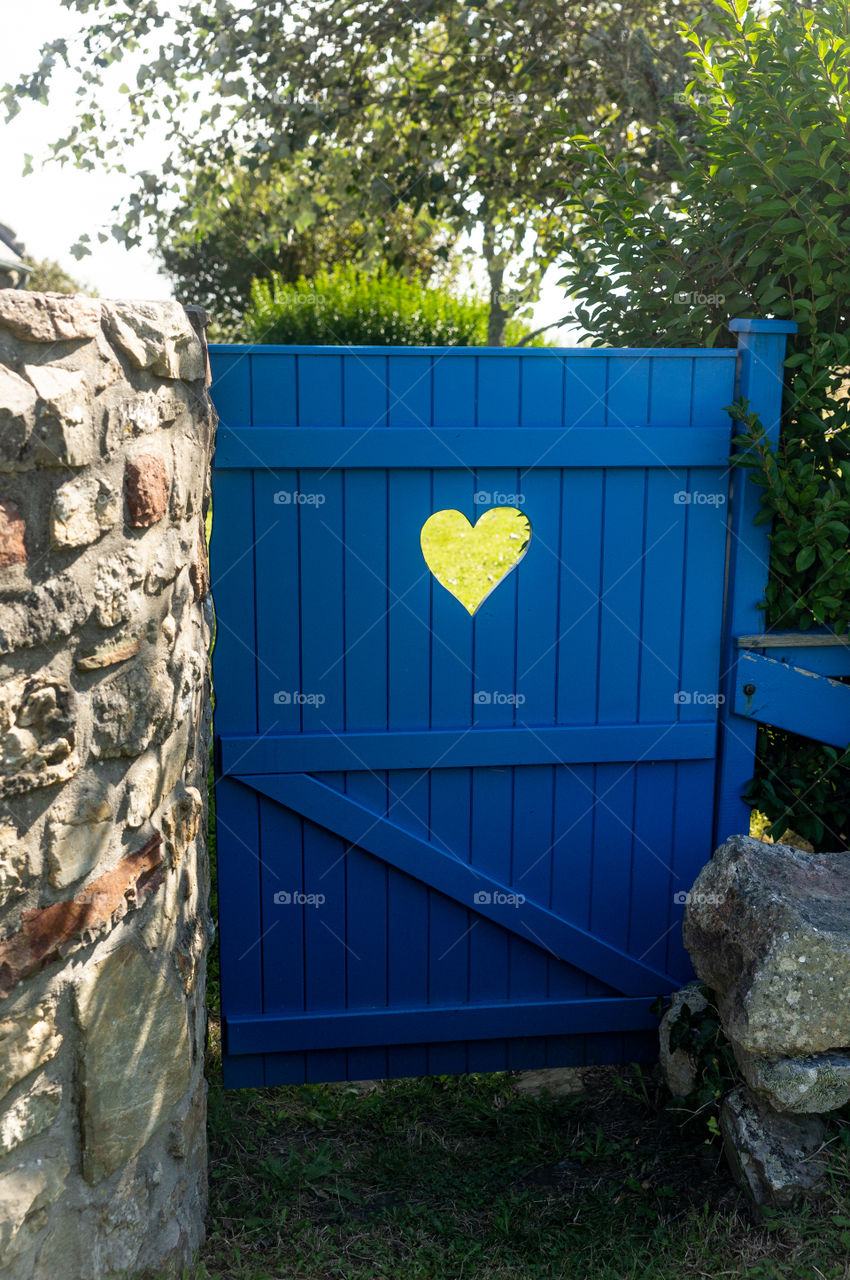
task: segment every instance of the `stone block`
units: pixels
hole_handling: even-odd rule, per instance
[[[55,548],[86,546],[94,542],[105,532],[117,523],[120,515],[118,494],[107,483],[93,477],[81,477],[70,481],[60,487],[55,494],[51,510],[50,525],[51,544]]]
[[[162,742],[169,728],[174,694],[173,685],[163,662],[156,662],[149,666],[137,664],[123,670],[99,686],[93,696],[94,726],[93,752],[100,758],[114,758],[139,755],[150,746]]]
[[[681,1017],[685,1007],[693,1014],[700,1014],[707,1008],[707,1001],[696,982],[674,993],[671,998],[671,1006],[664,1014],[659,1029],[659,1061],[667,1088],[674,1097],[685,1097],[692,1092],[698,1082],[698,1063],[684,1048],[672,1048],[670,1042],[671,1026]]]
[[[25,520],[17,505],[9,498],[0,498],[0,571],[27,562],[25,539]]]
[[[91,408],[91,394],[83,372],[54,366],[29,364],[24,369],[38,396],[36,427],[30,439],[32,462],[45,467],[79,467],[94,461],[98,454]]]
[[[0,824],[0,906],[4,905],[8,900],[22,894],[28,888],[32,872],[28,852],[21,844],[15,826],[8,824]]]
[[[79,824],[66,824],[51,818],[47,825],[47,854],[48,876],[51,886],[58,889],[65,888],[90,873],[109,851],[116,829],[110,820]]]
[[[753,1093],[763,1098],[777,1111],[796,1113],[821,1113],[840,1108],[850,1101],[850,1053],[829,1053],[808,1057],[770,1059],[758,1057],[733,1044],[736,1060],[743,1076]]]
[[[79,651],[75,659],[75,665],[78,670],[85,671],[104,669],[128,660],[140,651],[143,637],[141,632],[131,630],[93,648]]]
[[[0,366],[0,471],[10,471],[34,465],[26,460],[26,447],[35,425],[37,395],[32,384],[8,367]]]
[[[807,1056],[850,1046],[850,1004],[845,996],[850,982],[850,856],[846,852],[817,854],[736,835],[719,848],[698,878],[685,911],[684,939],[698,976],[716,993],[722,1023],[727,1036],[749,1053],[766,1058]]]
[[[128,775],[127,788],[127,807],[126,822],[129,827],[136,828],[142,826],[151,816],[159,803],[161,779],[161,767],[158,755],[151,751],[135,762]]]
[[[113,868],[104,872],[69,899],[45,907],[23,912],[21,929],[0,942],[0,998],[5,997],[20,981],[104,935],[130,911],[137,908],[161,886],[164,874],[160,837],[157,833],[138,851],[125,855]]]
[[[16,337],[30,342],[43,343],[82,340],[95,337],[101,329],[101,305],[98,299],[78,295],[5,289],[0,291],[0,326]]]
[[[823,1154],[825,1124],[819,1117],[778,1114],[743,1086],[728,1094],[722,1105],[720,1124],[726,1155],[735,1180],[756,1204],[781,1208],[790,1206],[799,1196],[810,1195],[823,1185],[825,1177]]]
[[[174,993],[163,972],[152,972],[133,944],[127,943],[98,964],[86,970],[75,992],[77,1015],[82,1032],[81,1123],[83,1138],[83,1175],[92,1185],[102,1181],[140,1150],[188,1090],[192,1075],[191,1052],[185,1002]]]
[[[105,332],[117,349],[127,356],[131,365],[139,370],[146,369],[162,377],[183,379],[190,381],[205,377],[206,361],[202,342],[194,330],[182,306],[175,302],[140,302],[123,300],[103,303]]]
[[[70,572],[56,576],[14,598],[7,599],[0,610],[0,655],[11,653],[22,648],[32,647],[68,636],[87,619],[89,609],[81,585]]]
[[[141,586],[144,575],[135,552],[129,550],[107,556],[98,565],[95,576],[94,589],[95,615],[98,624],[107,629],[124,623],[139,612],[141,600],[135,589]]]
[[[46,1208],[58,1199],[63,1190],[70,1167],[66,1157],[59,1155],[51,1159],[29,1163],[4,1171],[0,1176],[0,1266],[7,1267],[30,1247],[47,1222]]]
[[[57,1117],[62,1095],[62,1086],[57,1082],[44,1079],[36,1084],[0,1114],[0,1159],[27,1140],[50,1127]]]
[[[20,1081],[55,1056],[62,1042],[62,1037],[55,1024],[55,1006],[50,1003],[43,1003],[35,1007],[0,1021],[0,1099],[4,1096]]]
[[[139,454],[133,461],[127,461],[125,468],[125,492],[129,525],[136,527],[148,527],[160,521],[165,514],[168,506],[170,484],[167,464],[161,454],[151,452]]]
[[[200,794],[195,787],[185,787],[174,803],[165,810],[162,817],[162,829],[167,857],[171,866],[175,867],[181,862],[189,846],[197,835],[203,810],[203,805]]]
[[[67,780],[79,767],[76,739],[76,694],[66,682],[43,675],[20,677],[0,687],[0,797],[6,797]]]

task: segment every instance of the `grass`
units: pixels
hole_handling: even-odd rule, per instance
[[[495,506],[485,510],[473,527],[464,515],[454,510],[437,511],[426,522],[421,533],[421,546],[427,564],[438,581],[457,598],[471,614],[519,562],[528,548],[531,536],[531,526],[527,517],[514,506]]]
[[[637,1067],[586,1069],[584,1094],[565,1098],[519,1095],[509,1074],[374,1083],[371,1087],[316,1085],[223,1093],[216,1079],[216,1054],[213,1050],[210,1099],[211,1199],[207,1242],[195,1276],[219,1280],[277,1280],[287,1276],[347,1280],[534,1280],[545,1277],[584,1280],[678,1280],[682,1277],[734,1277],[845,1280],[850,1276],[850,1203],[848,1199],[846,1125],[835,1124],[835,1179],[826,1203],[755,1219],[730,1180],[718,1146],[683,1134],[667,1109],[656,1077]]]

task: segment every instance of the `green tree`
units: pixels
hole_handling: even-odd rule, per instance
[[[644,155],[602,135],[575,139],[587,162],[581,180],[570,189],[566,207],[579,227],[563,283],[576,301],[576,315],[597,342],[632,345],[730,343],[727,321],[741,315],[792,317],[800,328],[789,344],[780,445],[771,449],[761,424],[744,403],[732,410],[741,423],[738,458],[762,490],[760,521],[771,525],[771,561],[764,606],[771,627],[806,629],[817,623],[844,633],[850,623],[850,210],[850,0],[823,0],[815,10],[784,0],[769,8],[746,0],[717,0],[714,38],[689,31],[693,78],[681,100],[689,123],[663,121],[658,130],[659,166],[668,176],[661,188],[646,173]],[[846,825],[834,816],[850,806],[850,757],[767,728],[761,735],[761,762],[749,798],[775,821],[775,836],[790,825],[823,848],[847,840]]]
[[[59,39],[44,46],[39,67],[5,90],[11,115],[28,98],[46,102],[57,62],[76,68],[80,91],[78,115],[54,151],[82,166],[124,163],[127,144],[164,125],[169,151],[160,171],[138,173],[138,185],[112,230],[120,238],[135,243],[145,222],[166,223],[197,181],[202,181],[210,210],[238,170],[270,183],[298,162],[306,180],[283,184],[287,205],[280,222],[299,231],[318,222],[329,205],[342,226],[372,222],[400,206],[450,226],[454,239],[466,235],[479,243],[490,289],[489,343],[501,343],[506,319],[534,297],[559,244],[558,180],[563,174],[568,143],[552,139],[552,125],[563,112],[574,131],[594,132],[603,121],[624,140],[650,131],[671,91],[683,84],[683,56],[674,21],[703,11],[703,0],[523,0],[509,6],[494,0],[475,3],[391,0],[377,7],[362,0],[238,3],[234,0],[200,0],[176,8],[159,0],[117,7],[112,0],[66,0],[89,20],[81,42],[73,47]],[[126,90],[127,112],[120,120],[101,90],[128,55],[141,62]]]
[[[387,267],[426,278],[451,276],[450,237],[444,229],[426,216],[415,217],[403,206],[383,211],[378,218],[343,221],[346,214],[328,202],[315,222],[296,229],[289,220],[291,201],[286,188],[299,178],[295,165],[287,173],[269,181],[257,180],[249,171],[235,172],[227,189],[208,193],[201,177],[169,217],[164,217],[156,228],[159,256],[180,297],[200,304],[212,313],[216,336],[235,337],[239,332],[241,317],[250,299],[252,280],[276,275],[287,283],[336,263],[356,263],[367,268]]]
[[[41,259],[33,263],[33,268],[27,279],[24,288],[31,291],[64,293],[69,294],[83,293],[96,296],[96,291],[90,286],[79,282],[67,272],[55,259]]]

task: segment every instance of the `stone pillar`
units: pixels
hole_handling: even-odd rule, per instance
[[[203,313],[174,303],[135,303],[0,290],[0,1280],[92,1280],[185,1264],[202,1241],[206,1190],[205,1088],[203,1075],[205,956],[209,938],[206,791],[210,730],[208,656],[211,627],[204,524],[215,417],[208,395]]]

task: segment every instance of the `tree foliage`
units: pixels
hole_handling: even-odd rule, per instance
[[[566,141],[553,140],[552,125],[563,112],[574,131],[593,133],[603,124],[624,141],[648,133],[669,95],[683,83],[683,56],[674,21],[702,11],[702,0],[520,0],[508,7],[499,0],[368,4],[363,0],[271,0],[250,4],[234,0],[197,0],[179,7],[157,0],[117,6],[112,0],[67,0],[88,22],[80,45],[59,39],[44,45],[40,65],[5,91],[12,115],[26,98],[47,101],[58,62],[77,69],[79,110],[55,153],[84,167],[125,163],[128,146],[152,130],[164,129],[169,149],[161,169],[144,171],[113,229],[120,238],[135,243],[146,220],[169,232],[192,205],[187,193],[202,185],[205,210],[216,212],[236,174],[266,185],[281,182],[280,225],[301,235],[332,211],[337,226],[368,225],[400,207],[479,239],[490,286],[490,342],[500,342],[506,316],[534,293],[557,248],[560,221],[557,184],[568,161]],[[102,86],[120,80],[123,63],[134,67],[125,84],[126,111],[118,117]]]
[[[778,629],[808,628],[817,623],[844,633],[850,623],[850,401],[850,187],[850,0],[822,0],[816,8],[781,0],[769,8],[746,0],[717,0],[714,37],[688,31],[693,76],[681,100],[689,122],[662,121],[657,136],[667,180],[660,191],[647,178],[642,155],[597,138],[577,138],[587,165],[566,201],[580,228],[579,247],[573,244],[564,284],[577,300],[577,316],[598,342],[640,345],[730,343],[727,321],[741,315],[793,318],[799,326],[786,365],[781,443],[771,448],[761,423],[745,402],[732,407],[741,426],[735,460],[761,488],[761,522],[771,524],[771,560],[764,607],[768,624]],[[847,841],[846,824],[836,816],[848,798],[846,754],[767,729],[760,735],[760,761],[748,800],[770,816],[776,834],[791,826],[824,849]]]

